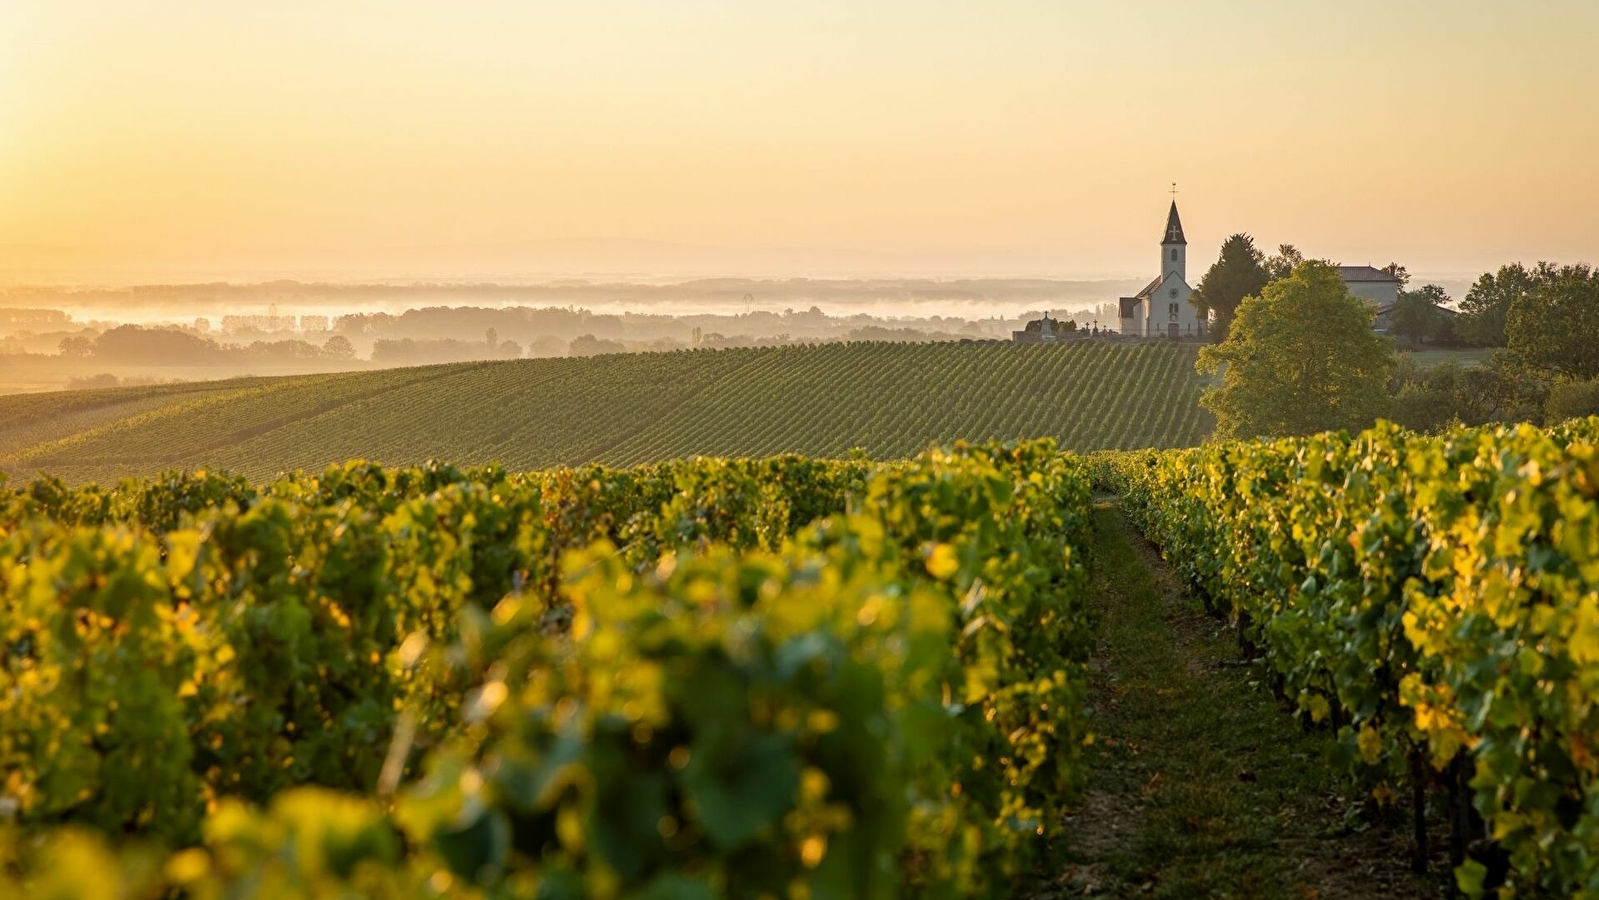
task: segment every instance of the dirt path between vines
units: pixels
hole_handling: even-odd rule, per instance
[[[1086,756],[1091,776],[1089,791],[1067,821],[1064,865],[1036,897],[1242,898],[1324,900],[1351,898],[1434,898],[1448,895],[1441,876],[1426,880],[1411,876],[1403,830],[1369,822],[1353,803],[1324,757],[1332,738],[1328,732],[1305,733],[1259,681],[1259,669],[1239,661],[1236,633],[1207,614],[1153,549],[1112,505],[1096,508],[1091,596],[1101,615],[1099,641],[1093,658],[1090,723],[1096,737]]]

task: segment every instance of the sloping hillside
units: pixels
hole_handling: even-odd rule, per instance
[[[1196,406],[1202,383],[1194,373],[1191,347],[1083,342],[1059,346],[1022,346],[1003,343],[833,344],[772,349],[705,351],[477,363],[366,372],[0,397],[0,468],[16,477],[43,470],[72,481],[105,480],[178,468],[225,468],[255,477],[358,457],[405,465],[434,457],[464,464],[497,461],[516,469],[593,461],[623,464],[694,455],[844,454],[856,446],[877,457],[900,457],[949,440],[1054,436],[1072,450],[1197,444],[1211,429],[1210,417]]]

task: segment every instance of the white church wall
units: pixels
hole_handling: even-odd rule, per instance
[[[1159,272],[1164,276],[1174,273],[1182,280],[1186,281],[1186,259],[1187,245],[1163,245],[1161,250],[1162,254],[1162,267]]]
[[[1145,334],[1151,337],[1170,337],[1170,326],[1176,325],[1178,338],[1197,337],[1200,333],[1197,309],[1189,302],[1193,291],[1176,272],[1170,272],[1151,298],[1151,312]]]

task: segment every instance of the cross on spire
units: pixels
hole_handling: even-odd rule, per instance
[[[1163,244],[1186,244],[1177,208],[1173,198],[1168,217]]]
[[[1172,185],[1170,193],[1172,194],[1174,201],[1176,196],[1178,193],[1177,186],[1177,182],[1171,182]]]

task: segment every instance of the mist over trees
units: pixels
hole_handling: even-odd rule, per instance
[[[124,325],[106,331],[92,341],[87,355],[98,362],[128,364],[166,364],[181,365],[217,363],[225,352],[215,341],[179,331],[160,328],[147,328],[135,325]]]
[[[186,366],[220,365],[247,361],[345,359],[353,358],[353,349],[347,340],[320,346],[304,340],[255,341],[248,344],[226,344],[179,329],[123,325],[108,330],[93,338],[71,337],[62,340],[59,349],[61,355],[89,362],[117,365]]]
[[[884,315],[866,312],[829,315],[816,306],[715,313],[600,312],[576,307],[425,306],[398,312],[358,310],[307,312],[307,303],[327,300],[322,287],[277,283],[252,288],[226,285],[110,291],[21,288],[0,288],[0,301],[42,297],[187,298],[215,291],[215,300],[240,293],[295,301],[285,313],[274,303],[259,307],[192,305],[175,309],[176,321],[136,323],[98,320],[95,312],[41,309],[21,304],[0,310],[0,392],[151,379],[166,380],[339,371],[359,368],[610,353],[781,346],[786,344],[868,340],[908,342],[1006,338],[1039,311],[1019,304],[1005,316]],[[904,294],[908,283],[850,282],[847,287],[821,282],[822,290],[859,291],[867,285]],[[458,288],[461,297],[499,296],[501,287]],[[813,290],[811,282],[764,282],[792,293]],[[1003,288],[1025,294],[1055,282]],[[754,283],[732,278],[719,291]],[[954,289],[951,294],[983,298],[981,292]],[[341,287],[326,289],[339,298],[352,294]],[[428,285],[410,290],[414,294],[444,289]]]
[[[1120,311],[1114,301],[1073,311],[1048,290],[1050,283],[995,282],[943,285],[950,297],[982,296],[999,283],[1019,297],[1043,296],[1042,303],[1016,305],[1011,315],[985,318],[824,313],[817,305],[716,313],[600,312],[574,306],[425,305],[399,312],[326,310],[312,315],[300,304],[281,316],[277,307],[199,307],[178,324],[142,325],[76,320],[66,312],[24,303],[0,310],[0,361],[7,363],[6,382],[33,391],[49,378],[59,387],[169,380],[556,356],[769,346],[827,341],[907,342],[1006,338],[1048,309],[1063,323],[1114,325]],[[1387,387],[1391,416],[1415,428],[1435,428],[1453,422],[1551,418],[1581,410],[1599,391],[1585,386],[1598,378],[1595,275],[1589,267],[1511,263],[1478,277],[1457,305],[1439,284],[1410,285],[1410,272],[1398,262],[1383,267],[1404,283],[1396,303],[1383,314],[1392,343],[1418,349],[1464,346],[1506,348],[1480,365],[1422,368],[1399,364]],[[1244,303],[1293,276],[1305,255],[1290,243],[1267,255],[1246,232],[1229,236],[1196,287],[1192,301],[1212,318],[1209,339],[1226,344]],[[130,289],[128,296],[254,295],[290,299],[358,298],[353,288],[284,284]],[[889,291],[920,294],[927,287],[918,282],[804,282],[760,282],[768,293]],[[514,289],[489,285],[454,289],[436,285],[373,289],[413,296],[500,297]],[[697,284],[724,297],[755,282],[727,278]],[[17,301],[42,296],[39,289],[8,289],[0,294]],[[25,374],[49,360],[57,367],[50,375]],[[586,284],[573,291],[610,290]]]

